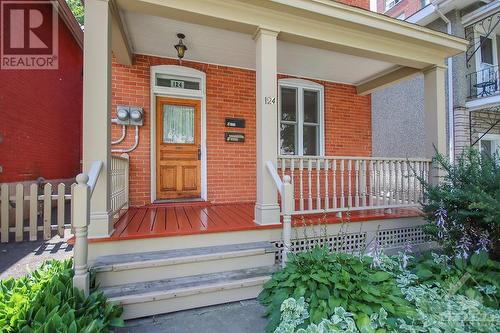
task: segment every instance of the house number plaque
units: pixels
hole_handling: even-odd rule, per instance
[[[225,141],[228,142],[245,142],[245,135],[244,133],[230,132],[225,132]]]
[[[245,128],[245,119],[239,118],[225,118],[225,125],[226,127],[241,128]]]
[[[267,96],[263,99],[265,99],[265,104],[270,105],[274,105],[276,102],[276,97],[271,97]]]

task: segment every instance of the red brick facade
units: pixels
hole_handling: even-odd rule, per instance
[[[422,6],[423,0],[403,0],[391,8],[386,12],[385,7],[386,0],[377,0],[377,12],[382,13],[386,15],[391,17],[396,18],[403,14],[405,19],[409,17],[424,7]]]
[[[81,146],[83,63],[83,52],[63,21],[59,18],[59,54],[59,68],[55,70],[0,70],[0,165],[2,169],[0,176],[0,182],[9,182],[35,180],[39,177],[50,179],[71,178],[80,172]]]
[[[256,187],[255,96],[255,72],[250,70],[184,61],[182,65],[206,72],[207,162],[207,184],[208,200],[212,202],[251,202],[255,200]],[[150,151],[151,147],[150,132],[151,116],[150,103],[150,66],[164,64],[178,64],[177,60],[140,55],[136,55],[134,66],[128,67],[113,63],[112,87],[113,95],[112,103],[114,110],[118,104],[142,106],[145,111],[145,124],[140,130],[140,142],[138,148],[130,154],[131,161],[130,178],[130,196],[132,205],[138,206],[150,203]],[[353,86],[322,81],[315,81],[324,85],[325,97],[325,151],[327,155],[371,156],[371,96],[357,96]],[[225,117],[240,117],[246,119],[246,128],[241,130],[247,135],[245,143],[228,143],[224,141],[224,121]],[[113,147],[127,148],[133,144],[133,133],[129,128],[126,140],[121,144]],[[120,128],[113,124],[113,140],[120,136]]]
[[[353,6],[362,8],[367,9],[371,8],[370,7],[370,0],[336,0],[339,2]]]

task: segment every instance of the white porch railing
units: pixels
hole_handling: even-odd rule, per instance
[[[408,159],[364,157],[282,157],[278,159],[279,170],[276,169],[272,162],[267,161],[267,168],[274,181],[281,198],[281,214],[283,218],[283,242],[282,265],[286,264],[287,256],[291,249],[291,219],[292,215],[332,212],[340,213],[344,211],[353,210],[383,209],[413,207],[419,206],[423,199],[424,190],[418,177],[428,180],[431,163],[429,159]]]
[[[119,215],[124,210],[128,209],[129,201],[129,158],[128,154],[124,154],[118,155],[111,155],[110,166],[111,188],[111,196],[110,194],[112,216]]]
[[[88,255],[88,227],[90,220],[90,201],[101,170],[103,165],[103,161],[94,161],[88,174],[83,173],[79,174],[76,178],[77,183],[73,190],[72,221],[75,236],[74,251],[74,259],[73,264],[74,272],[73,283],[74,287],[84,291],[85,296],[89,294],[89,274],[87,261]]]
[[[350,210],[362,210],[379,208],[386,209],[419,206],[423,198],[423,188],[417,176],[428,180],[431,160],[427,159],[415,159],[364,157],[299,157],[281,156],[278,160],[279,173],[283,176],[289,175],[293,187],[295,207],[292,214],[304,214],[330,212],[340,212]]]

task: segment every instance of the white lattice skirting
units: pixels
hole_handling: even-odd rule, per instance
[[[293,228],[290,252],[296,253],[309,250],[318,245],[322,246],[327,245],[332,251],[352,253],[369,252],[376,244],[388,254],[396,253],[403,250],[407,247],[416,252],[436,246],[435,244],[429,241],[423,230],[424,221],[420,218],[411,218],[407,219],[387,220],[378,221],[357,222],[341,225],[313,226]],[[281,240],[273,242],[277,248],[276,258],[277,262],[281,262],[283,247],[283,243]]]

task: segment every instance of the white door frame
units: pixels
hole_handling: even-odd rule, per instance
[[[174,65],[159,65],[150,67],[150,80],[151,104],[150,113],[151,121],[150,134],[151,150],[150,159],[151,163],[150,168],[151,178],[150,182],[151,194],[151,203],[156,201],[156,115],[156,96],[180,98],[183,99],[196,99],[201,101],[201,169],[201,191],[200,196],[202,200],[207,200],[207,179],[206,146],[206,77],[205,73],[192,68]],[[157,74],[162,74],[170,76],[199,81],[201,89],[197,90],[163,87],[157,86],[155,78]]]

